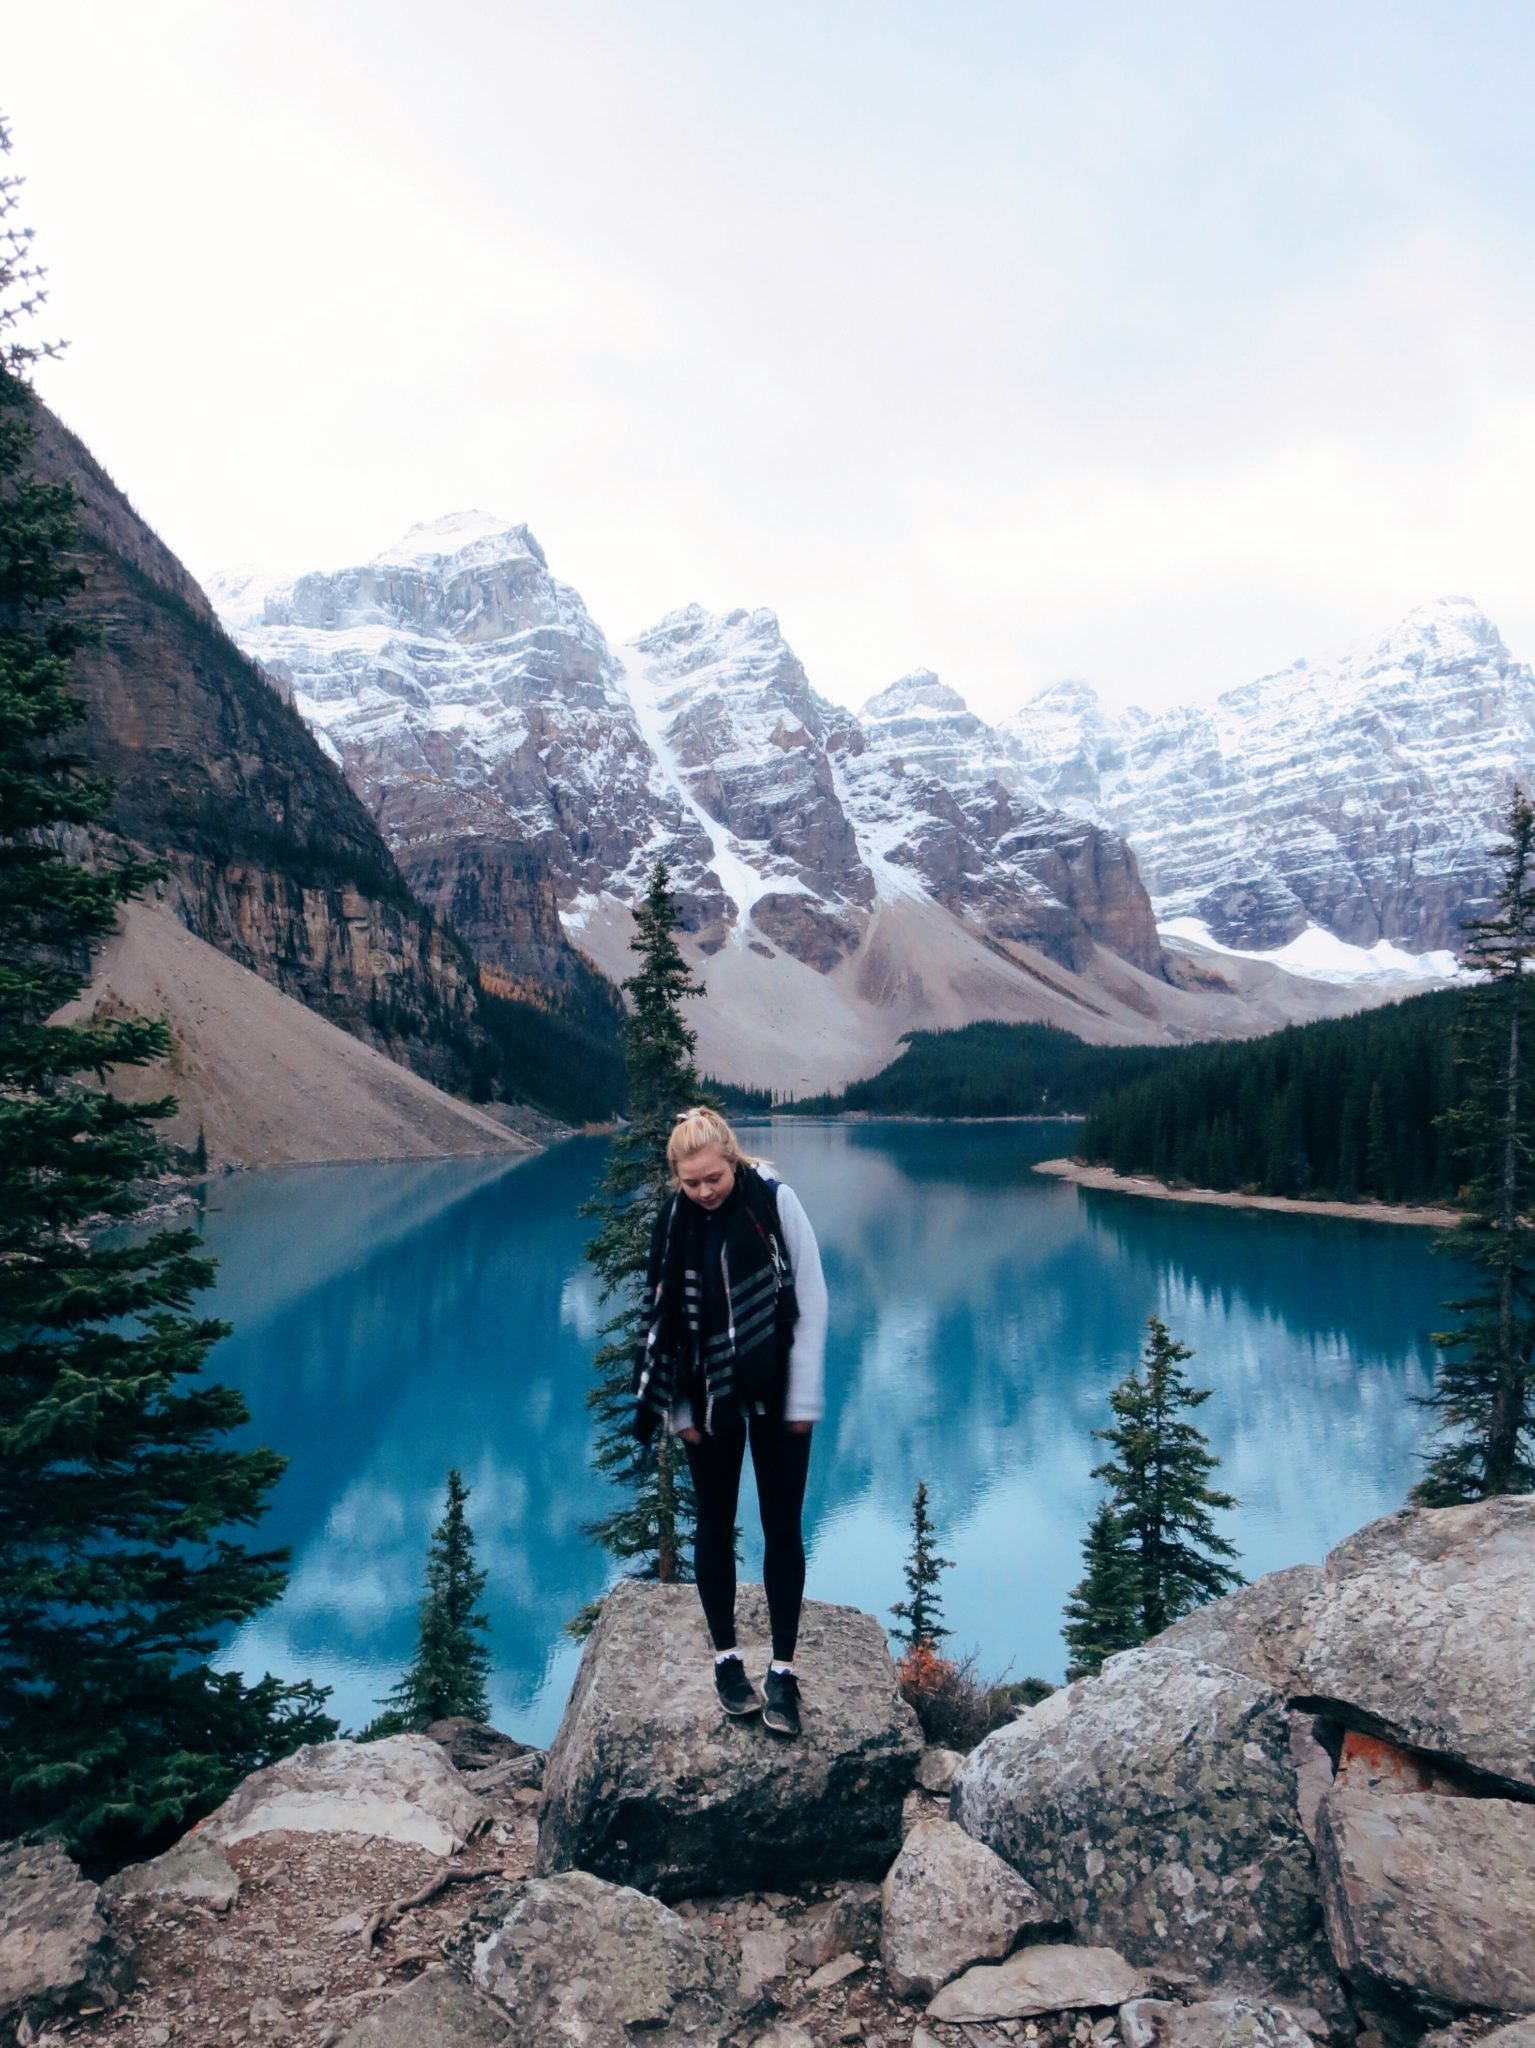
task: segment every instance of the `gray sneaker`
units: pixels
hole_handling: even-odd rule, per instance
[[[777,1735],[790,1738],[798,1737],[801,1731],[798,1677],[792,1672],[778,1671],[770,1667],[765,1675],[763,1683],[763,1726]]]
[[[735,1717],[744,1717],[756,1713],[762,1704],[758,1694],[746,1675],[741,1658],[737,1655],[731,1655],[715,1662],[715,1686],[725,1713]]]

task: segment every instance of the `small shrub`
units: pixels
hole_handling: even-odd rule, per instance
[[[1033,1704],[1053,1690],[1046,1682],[1032,1678],[1013,1684],[983,1679],[976,1673],[977,1655],[974,1651],[954,1660],[939,1655],[930,1644],[919,1642],[907,1650],[896,1666],[900,1692],[917,1714],[926,1742],[967,1753],[989,1733],[1011,1721],[1024,1706]]]

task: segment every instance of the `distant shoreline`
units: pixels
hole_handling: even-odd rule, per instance
[[[1299,1199],[1194,1188],[1175,1188],[1150,1176],[1122,1176],[1113,1170],[1062,1158],[1034,1163],[1034,1172],[1070,1181],[1079,1186],[1159,1200],[1429,1228],[1446,1229],[1460,1221],[1460,1213],[1451,1209],[1389,1204],[1375,1201],[1349,1202]]]

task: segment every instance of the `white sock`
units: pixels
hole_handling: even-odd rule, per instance
[[[738,1649],[733,1648],[728,1650],[718,1651],[715,1656],[715,1663],[717,1667],[729,1659],[739,1657]]]
[[[795,1675],[793,1662],[785,1662],[778,1660],[772,1660],[769,1668],[774,1671],[791,1675]]]

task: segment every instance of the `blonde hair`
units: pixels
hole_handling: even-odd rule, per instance
[[[716,1147],[731,1166],[759,1163],[753,1156],[743,1151],[730,1125],[720,1113],[709,1107],[695,1106],[677,1114],[667,1145],[667,1159],[674,1188],[678,1183],[678,1169],[683,1161],[706,1148]]]

